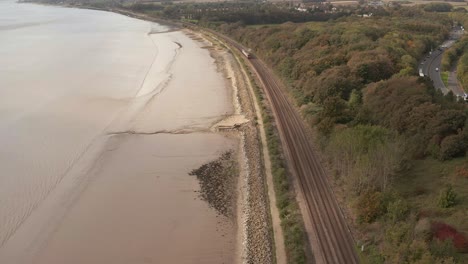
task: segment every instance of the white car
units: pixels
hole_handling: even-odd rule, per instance
[[[439,70],[439,68],[435,68],[435,71],[438,72]]]

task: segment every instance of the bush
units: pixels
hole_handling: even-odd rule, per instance
[[[417,239],[413,240],[409,247],[407,259],[408,263],[431,263],[432,257],[429,253],[428,250],[429,252],[428,246],[426,242],[422,240],[415,240]]]
[[[448,136],[444,138],[441,144],[439,158],[442,160],[449,160],[455,157],[457,157],[465,155],[467,148],[467,143],[465,137],[461,134],[457,135],[454,135]]]
[[[431,227],[433,235],[433,237],[443,241],[449,238],[453,238],[456,233],[457,233],[456,229],[449,225],[441,222],[434,222]]]
[[[442,259],[448,258],[455,255],[456,251],[450,238],[445,240],[435,240],[430,243],[430,250],[433,256],[439,259],[444,258]],[[438,263],[442,263],[444,262],[440,262]]]
[[[468,251],[468,241],[466,237],[462,234],[461,233],[457,233],[454,237],[453,240],[453,244],[458,251],[460,252],[467,253]]]
[[[388,228],[387,229],[385,233],[385,239],[392,245],[398,247],[404,243],[408,242],[410,240],[411,226],[409,223],[402,223],[400,224],[396,224]]]
[[[362,263],[382,264],[385,263],[385,258],[376,247],[372,245],[367,248],[367,255],[366,259],[367,261]]]
[[[449,248],[445,250],[449,252],[454,250],[447,250],[451,247],[460,252],[468,252],[468,239],[464,235],[460,233],[453,227],[447,224],[440,222],[434,222],[432,226],[433,237],[443,242],[451,244],[449,245],[443,245],[443,248]]]
[[[392,222],[395,223],[397,222],[405,219],[409,211],[409,207],[406,201],[399,199],[395,201],[390,203],[387,207],[387,215]]]
[[[456,167],[455,172],[456,176],[461,178],[465,178],[468,179],[468,163],[465,164],[461,166]]]
[[[357,211],[359,222],[370,223],[374,221],[384,213],[384,210],[382,204],[382,195],[380,192],[370,191],[359,197],[357,207]]]
[[[431,226],[430,222],[428,218],[421,218],[416,224],[414,228],[414,237],[425,241],[430,241],[432,237],[432,233]]]
[[[440,192],[440,193],[438,201],[439,206],[443,208],[448,208],[453,206],[457,204],[456,203],[457,196],[453,189],[451,185],[450,185]]]

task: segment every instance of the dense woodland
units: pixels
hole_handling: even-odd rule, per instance
[[[325,21],[338,18],[346,15],[350,12],[344,10],[337,12],[326,12],[333,8],[329,5],[320,5],[306,12],[302,12],[295,9],[295,6],[288,3],[269,4],[253,1],[246,1],[242,2],[197,3],[179,4],[173,4],[169,3],[161,4],[136,4],[128,7],[134,11],[151,13],[157,16],[173,19],[177,19],[182,18],[188,21],[193,21],[201,25],[227,23],[239,23],[247,25],[266,24],[274,24],[290,22]]]
[[[458,146],[465,141],[463,130],[466,117],[465,105],[454,100],[453,96],[443,96],[431,86],[430,81],[416,78],[417,61],[427,52],[448,37],[452,22],[448,17],[415,9],[396,9],[384,16],[369,18],[346,17],[327,23],[318,23],[298,24],[288,23],[277,26],[244,27],[236,24],[224,24],[219,27],[223,32],[234,37],[253,49],[255,53],[271,64],[290,86],[305,116],[326,136],[332,134],[337,124],[342,124],[352,127],[359,125],[380,126],[401,136],[406,140],[405,152],[409,158],[421,158],[429,155],[442,160],[449,159],[465,154],[466,148],[453,149],[449,143],[456,137]],[[438,128],[447,123],[451,123],[450,127]]]
[[[457,230],[468,231],[466,223],[454,227],[442,222],[447,219],[452,224],[457,221],[450,220],[460,199],[452,185],[461,183],[466,187],[466,178],[447,181],[434,170],[433,175],[412,175],[416,168],[430,164],[435,167],[450,164],[450,160],[459,165],[457,175],[464,175],[466,168],[466,154],[468,146],[467,108],[465,102],[458,101],[451,93],[445,96],[433,87],[430,79],[417,77],[418,62],[431,49],[447,39],[452,26],[452,19],[446,14],[427,12],[427,8],[414,7],[379,10],[378,15],[368,18],[348,16],[323,23],[285,23],[280,25],[246,26],[241,23],[227,23],[215,25],[217,29],[248,46],[259,57],[265,60],[282,78],[306,120],[320,133],[319,141],[325,154],[330,162],[335,181],[346,195],[358,230],[356,235],[368,249],[363,254],[363,261],[371,263],[462,263],[467,260],[468,243],[466,237]],[[407,190],[398,186],[407,180],[424,181],[424,176],[428,182],[435,178],[439,186],[427,187],[422,186]],[[459,76],[466,78],[468,54],[460,51]],[[381,226],[380,231],[369,231],[369,226]],[[411,201],[425,196],[423,204]],[[452,165],[446,174],[455,173]],[[426,209],[431,217],[422,217]],[[458,210],[466,208],[466,201]]]

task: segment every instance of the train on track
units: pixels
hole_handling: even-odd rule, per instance
[[[250,51],[243,49],[242,50],[243,55],[247,57],[248,59],[252,58],[252,55]]]

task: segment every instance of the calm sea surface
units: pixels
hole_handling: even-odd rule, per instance
[[[139,91],[158,50],[147,34],[150,30],[165,29],[160,26],[114,14],[103,12],[26,4],[0,0],[0,246],[6,241],[90,147],[96,143],[97,138],[128,104],[128,100],[134,97]]]

